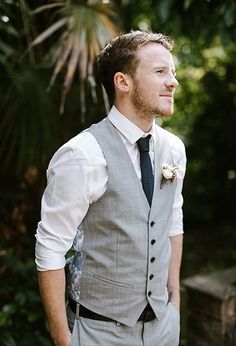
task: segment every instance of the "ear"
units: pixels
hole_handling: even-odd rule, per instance
[[[115,73],[113,81],[114,81],[115,88],[122,92],[126,93],[130,91],[131,84],[131,80],[129,76],[128,75],[121,72],[116,72],[118,73]]]

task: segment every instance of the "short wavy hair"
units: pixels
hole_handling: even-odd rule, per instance
[[[133,30],[128,33],[123,33],[116,37],[112,39],[107,43],[98,56],[97,60],[100,79],[108,95],[109,100],[110,104],[114,104],[115,94],[115,88],[113,80],[115,73],[119,72],[126,73],[134,77],[134,75],[138,61],[137,53],[140,48],[151,43],[157,43],[161,44],[170,51],[172,50],[174,45],[174,41],[170,37],[165,35],[161,33],[155,33],[151,31],[145,31]]]

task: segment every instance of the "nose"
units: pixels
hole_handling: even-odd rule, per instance
[[[171,89],[177,88],[179,84],[177,79],[175,78],[177,77],[171,76],[170,76],[166,78],[165,82],[165,86],[169,88],[173,88]]]

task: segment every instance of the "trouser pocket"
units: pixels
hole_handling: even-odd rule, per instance
[[[72,333],[71,338],[71,340],[69,346],[80,346],[79,328],[78,324],[80,320],[76,319],[75,320]]]
[[[168,304],[168,312],[170,331],[171,341],[170,345],[173,346],[177,346],[179,345],[180,331],[180,314],[177,308],[170,302]]]

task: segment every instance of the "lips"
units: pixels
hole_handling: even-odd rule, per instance
[[[159,96],[165,97],[169,97],[173,98],[173,95],[171,94],[162,94]]]

